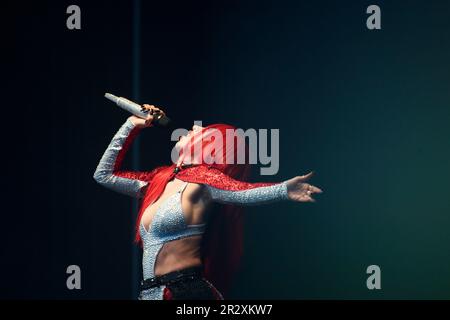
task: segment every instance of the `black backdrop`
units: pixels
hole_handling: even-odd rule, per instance
[[[232,296],[238,298],[447,298],[450,291],[448,171],[449,102],[450,6],[444,1],[381,1],[383,30],[371,32],[365,28],[367,1],[190,1],[77,1],[82,13],[82,30],[70,31],[66,27],[68,1],[11,2],[5,10],[6,19],[4,60],[9,71],[3,91],[3,193],[0,298],[134,298],[139,261],[132,251],[133,202],[98,186],[91,177],[104,148],[127,115],[103,98],[104,91],[165,107],[177,127],[189,127],[194,120],[231,123],[242,128],[280,128],[280,171],[277,177],[257,177],[253,180],[278,181],[313,169],[318,173],[314,181],[326,191],[316,205],[276,204],[247,210],[246,257]],[[144,170],[169,161],[169,130],[151,129],[141,134],[134,163]],[[365,286],[367,265],[380,264],[383,274],[383,290],[370,292]],[[78,264],[82,271],[82,290],[66,290],[66,266]]]

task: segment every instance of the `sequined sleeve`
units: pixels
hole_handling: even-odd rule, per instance
[[[274,202],[288,199],[286,182],[275,184],[269,186],[257,187],[250,189],[238,191],[233,191],[225,190],[206,185],[207,190],[213,201],[227,204],[248,205],[256,205]]]
[[[123,158],[132,141],[139,131],[139,130],[128,118],[115,135],[103,155],[98,165],[94,174],[94,179],[100,184],[105,187],[118,192],[138,198],[142,196],[142,192],[144,188],[148,183],[149,179],[149,175],[152,175],[152,172],[137,172],[121,171],[120,168]]]

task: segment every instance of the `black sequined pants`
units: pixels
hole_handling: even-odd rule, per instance
[[[157,276],[153,278],[144,280],[141,284],[141,294],[140,298],[145,299],[145,294],[146,290],[150,290],[157,287],[163,289],[162,300],[222,300],[223,298],[220,292],[208,281],[202,276],[202,267],[191,267],[166,274],[161,276]]]

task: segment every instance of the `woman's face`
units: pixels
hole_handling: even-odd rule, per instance
[[[195,134],[205,128],[194,124],[190,130],[185,135],[181,136],[175,146],[178,150],[180,150],[185,147],[188,142],[189,142],[191,137]]]

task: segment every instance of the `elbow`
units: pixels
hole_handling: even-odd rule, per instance
[[[102,179],[102,175],[96,170],[94,173],[93,178],[97,183],[101,183]]]
[[[107,184],[108,176],[108,175],[100,170],[97,169],[94,173],[93,175],[93,179],[99,184],[103,185]]]

